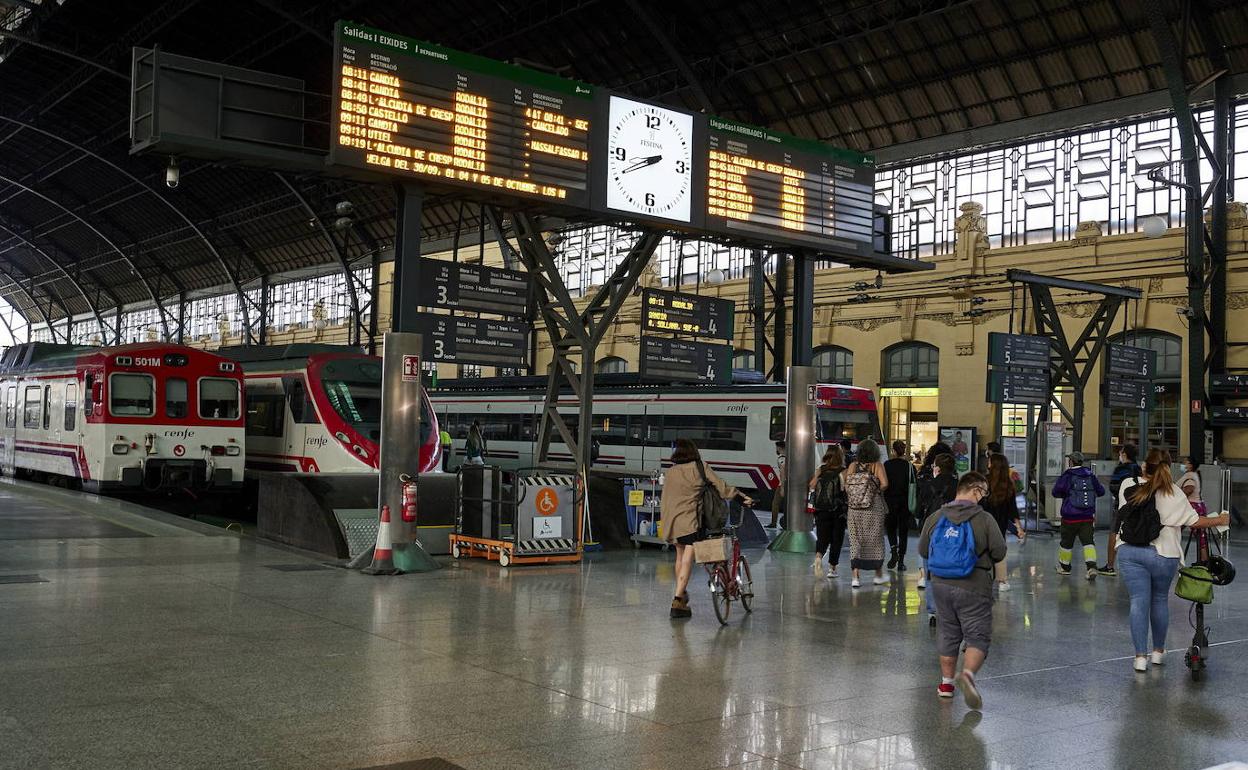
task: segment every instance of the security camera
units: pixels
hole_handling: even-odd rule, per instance
[[[176,158],[171,157],[165,175],[165,184],[171,189],[176,189],[180,182],[180,172]]]

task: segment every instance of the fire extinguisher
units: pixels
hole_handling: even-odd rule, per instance
[[[402,494],[401,517],[404,522],[411,523],[416,521],[417,515],[417,485],[414,479],[406,474],[403,474],[399,477],[402,484]]]

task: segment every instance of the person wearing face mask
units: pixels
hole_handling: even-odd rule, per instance
[[[1117,542],[1117,531],[1119,522],[1117,520],[1117,504],[1120,490],[1125,480],[1138,477],[1141,473],[1141,468],[1137,461],[1137,447],[1132,444],[1123,444],[1118,453],[1118,462],[1111,475],[1109,482],[1109,490],[1112,498],[1115,502],[1115,519],[1109,534],[1107,548],[1107,560],[1105,565],[1098,568],[1098,573],[1103,576],[1116,577],[1118,573],[1115,567]]]

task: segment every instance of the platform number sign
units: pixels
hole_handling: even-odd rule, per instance
[[[405,355],[402,356],[402,382],[410,382],[419,383],[421,374],[420,356],[416,355]]]

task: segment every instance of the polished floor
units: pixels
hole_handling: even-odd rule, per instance
[[[669,621],[671,557],[658,549],[597,554],[580,566],[501,569],[479,561],[455,563],[434,574],[370,578],[206,528],[193,529],[65,492],[0,482],[0,768],[368,767],[438,757],[462,768],[844,768],[905,767],[1202,768],[1248,756],[1248,579],[1220,591],[1209,613],[1215,640],[1207,682],[1191,683],[1180,652],[1169,653],[1164,666],[1140,675],[1130,671],[1126,592],[1119,580],[1061,577],[1053,572],[1055,542],[1040,536],[1009,553],[1013,589],[997,603],[995,647],[979,680],[986,700],[982,714],[937,699],[933,643],[913,579],[853,591],[848,580],[816,580],[803,557],[754,553],[757,609],[721,628],[696,590],[692,620]],[[1181,648],[1190,636],[1186,605],[1174,599],[1170,648]]]

